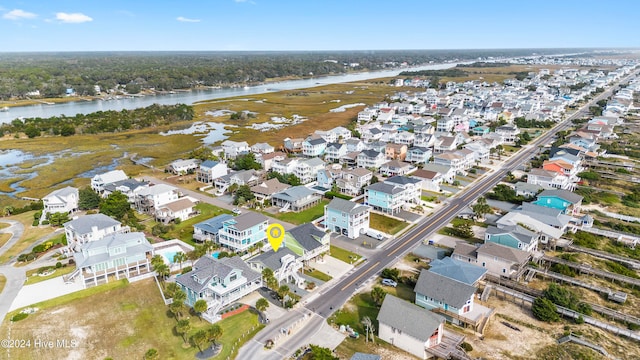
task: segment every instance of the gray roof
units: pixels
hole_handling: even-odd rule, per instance
[[[148,182],[143,181],[139,181],[135,179],[125,179],[123,180],[122,180],[107,184],[104,187],[104,189],[111,192],[116,191],[117,186],[118,187],[126,187],[131,190],[133,190],[139,187],[143,187],[148,186]]]
[[[291,187],[291,185],[282,183],[276,178],[272,178],[250,188],[251,191],[259,194],[270,195]]]
[[[524,214],[528,215],[537,220],[545,224],[556,227],[563,227],[567,225],[572,217],[562,214],[562,210],[558,209],[551,208],[538,205],[532,203],[524,202],[521,207],[518,211]]]
[[[489,225],[486,230],[486,234],[495,235],[508,234],[520,241],[524,243],[529,244],[535,239],[537,238],[536,233],[525,228],[519,225],[505,226],[498,228],[492,225]]]
[[[193,266],[193,270],[176,278],[176,282],[200,294],[215,278],[222,279],[234,270],[241,270],[242,276],[246,278],[248,282],[252,282],[260,278],[261,274],[251,269],[240,257],[236,256],[228,258],[216,259],[209,255],[205,255],[198,260]],[[202,284],[194,280],[194,276],[201,280]]]
[[[83,268],[92,266],[96,264],[107,262],[111,259],[130,258],[138,254],[142,254],[153,251],[153,247],[148,241],[143,232],[133,232],[129,233],[120,233],[109,235],[99,240],[86,243],[80,245],[80,251],[73,254],[77,268]],[[125,253],[110,254],[109,249],[119,246],[125,246],[126,250]],[[88,252],[93,252],[95,255],[88,255]]]
[[[403,189],[397,186],[392,185],[384,182],[378,182],[373,184],[366,187],[366,190],[372,190],[388,194],[395,194],[399,193],[403,191]]]
[[[319,239],[324,238],[325,233],[317,228],[311,223],[306,223],[293,228],[286,231],[307,251],[313,250],[323,245],[322,244]]]
[[[106,215],[102,214],[93,214],[89,215],[86,215],[74,220],[68,222],[64,224],[64,227],[72,229],[79,234],[86,234],[92,232],[92,227],[97,227],[97,229],[103,229],[121,224],[120,222]]]
[[[534,192],[534,193],[544,189],[545,188],[541,186],[536,184],[532,184],[524,182],[519,181],[514,186],[516,191]]]
[[[358,154],[361,155],[365,156],[369,158],[377,158],[381,153],[377,151],[373,150],[364,150]]]
[[[311,145],[320,145],[326,143],[326,141],[322,138],[318,138],[314,139],[307,140],[305,141]]]
[[[496,257],[513,262],[518,264],[522,264],[528,261],[530,255],[528,252],[518,249],[491,242],[488,242],[483,244],[477,249],[477,253],[480,253],[488,255],[492,257]]]
[[[385,297],[377,318],[379,322],[397,329],[406,334],[421,341],[426,342],[445,319],[441,316],[430,311],[426,311],[420,307],[398,298],[388,293]]]
[[[249,211],[235,217],[224,222],[233,222],[233,228],[237,229],[238,231],[242,231],[250,228],[266,221],[268,221],[268,218],[260,213]]]
[[[328,149],[331,148],[339,149],[347,145],[344,144],[335,142],[333,143],[329,143],[326,148]]]
[[[152,195],[157,195],[165,193],[179,190],[175,187],[170,185],[162,184],[157,184],[144,189],[142,189],[139,193],[139,195],[143,196]]]
[[[428,164],[424,164],[422,168],[423,170],[427,170],[439,173],[444,175],[451,171],[451,167],[450,166],[437,164],[431,163],[426,163]]]
[[[196,228],[202,229],[203,231],[208,233],[217,234],[222,227],[222,223],[233,218],[233,216],[229,214],[222,214],[217,216],[203,221],[199,223],[192,225]]]
[[[348,360],[380,360],[383,358],[379,355],[375,354],[369,354],[357,352],[353,354],[353,356]]]
[[[411,184],[415,184],[421,182],[422,180],[417,178],[405,176],[395,176],[393,177],[388,178],[383,182],[388,183],[402,185]]]
[[[467,262],[463,262],[450,257],[446,257],[440,260],[433,260],[430,264],[431,266],[429,271],[445,276],[469,285],[473,285],[483,278],[487,270],[481,267],[473,265]]]
[[[314,157],[301,161],[312,167],[321,165],[324,166],[325,162],[321,159],[316,157]]]
[[[295,186],[274,194],[273,198],[281,199],[288,202],[295,202],[308,196],[316,193],[314,191],[304,186],[300,185],[301,186]]]
[[[551,189],[549,190],[545,190],[536,196],[539,198],[542,197],[557,197],[567,201],[573,204],[576,204],[583,200],[583,197],[579,195],[567,190],[555,189]]]
[[[477,258],[477,254],[476,254],[478,247],[465,241],[457,241],[452,255],[458,255],[469,258],[473,258],[473,259]]]
[[[335,211],[343,212],[351,214],[356,214],[367,210],[369,207],[358,203],[335,197],[331,201],[327,206],[327,208],[337,210]]]
[[[422,153],[426,153],[430,151],[432,151],[431,150],[425,147],[410,147],[412,148],[408,149],[408,152]]]
[[[217,161],[211,160],[207,160],[200,164],[201,169],[202,168],[212,168],[219,164],[219,162]]]
[[[461,309],[476,291],[475,287],[442,275],[422,269],[414,290],[415,292],[429,297],[448,305]]]
[[[282,265],[281,259],[286,255],[293,255],[296,259],[298,256],[293,251],[285,247],[281,247],[277,252],[270,250],[252,258],[253,259],[248,260],[248,263],[258,263],[267,268],[269,268],[274,271],[278,270]]]
[[[72,194],[78,194],[78,188],[68,186],[63,188],[55,190],[45,197],[61,196],[65,197]]]

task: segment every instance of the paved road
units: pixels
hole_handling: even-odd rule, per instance
[[[306,304],[305,308],[319,315],[322,320],[327,318],[346,303],[352,295],[358,292],[360,286],[371,278],[378,275],[385,267],[389,267],[425,239],[452,220],[459,211],[482,195],[490,190],[510,172],[536,155],[538,151],[538,146],[542,146],[552,141],[555,134],[559,131],[568,129],[571,125],[571,120],[584,116],[588,113],[588,107],[593,105],[599,100],[609,96],[617,86],[611,86],[608,90],[600,94],[557,125],[524,147],[510,158],[504,162],[502,168],[494,170],[470,185],[462,192],[449,199],[447,204],[423,220],[415,227],[403,235],[388,243],[380,252],[369,256],[368,260],[354,271],[340,279],[329,289],[323,289],[318,297]],[[320,326],[310,322],[303,331],[294,332],[288,340],[271,351],[270,355],[265,355],[261,347],[265,340],[277,335],[273,328],[264,328],[253,341],[249,342],[241,349],[241,354],[252,355],[262,354],[264,359],[280,359],[294,351],[297,345],[301,346],[313,340],[310,327]],[[291,313],[279,320],[282,322],[291,321],[294,317]],[[621,83],[632,76],[631,75],[619,82]]]
[[[233,210],[236,206],[229,204],[218,199],[202,193],[181,187],[180,186],[155,177],[149,176],[143,176],[143,179],[153,184],[164,184],[175,187],[180,189],[183,194],[189,196],[198,200],[201,202],[207,203],[215,206],[229,210]],[[270,223],[279,223],[287,230],[296,226],[296,225],[273,218],[270,217]]]

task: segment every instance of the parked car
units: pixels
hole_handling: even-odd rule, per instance
[[[237,215],[241,214],[241,210],[238,208],[234,208],[232,211],[233,213]]]
[[[388,286],[395,287],[397,286],[397,282],[391,279],[385,279],[387,278],[383,279],[382,280],[382,284]]]

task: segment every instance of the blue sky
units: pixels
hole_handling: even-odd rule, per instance
[[[111,0],[107,1],[81,0],[0,0],[0,51],[57,51],[246,50],[357,50],[380,49],[434,49],[584,47],[640,47],[640,0],[611,0],[604,2],[565,0],[393,0],[190,0],[175,1],[159,0]]]

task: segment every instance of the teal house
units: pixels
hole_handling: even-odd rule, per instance
[[[533,203],[540,206],[561,210],[563,214],[571,215],[572,216],[580,213],[580,208],[582,203],[583,197],[567,190],[555,189],[553,190],[545,190],[537,195],[537,199]]]
[[[540,234],[527,229],[519,225],[513,226],[504,226],[500,228],[494,226],[490,226],[486,229],[485,236],[485,243],[494,243],[509,247],[518,249],[529,252],[536,250],[540,239]]]

